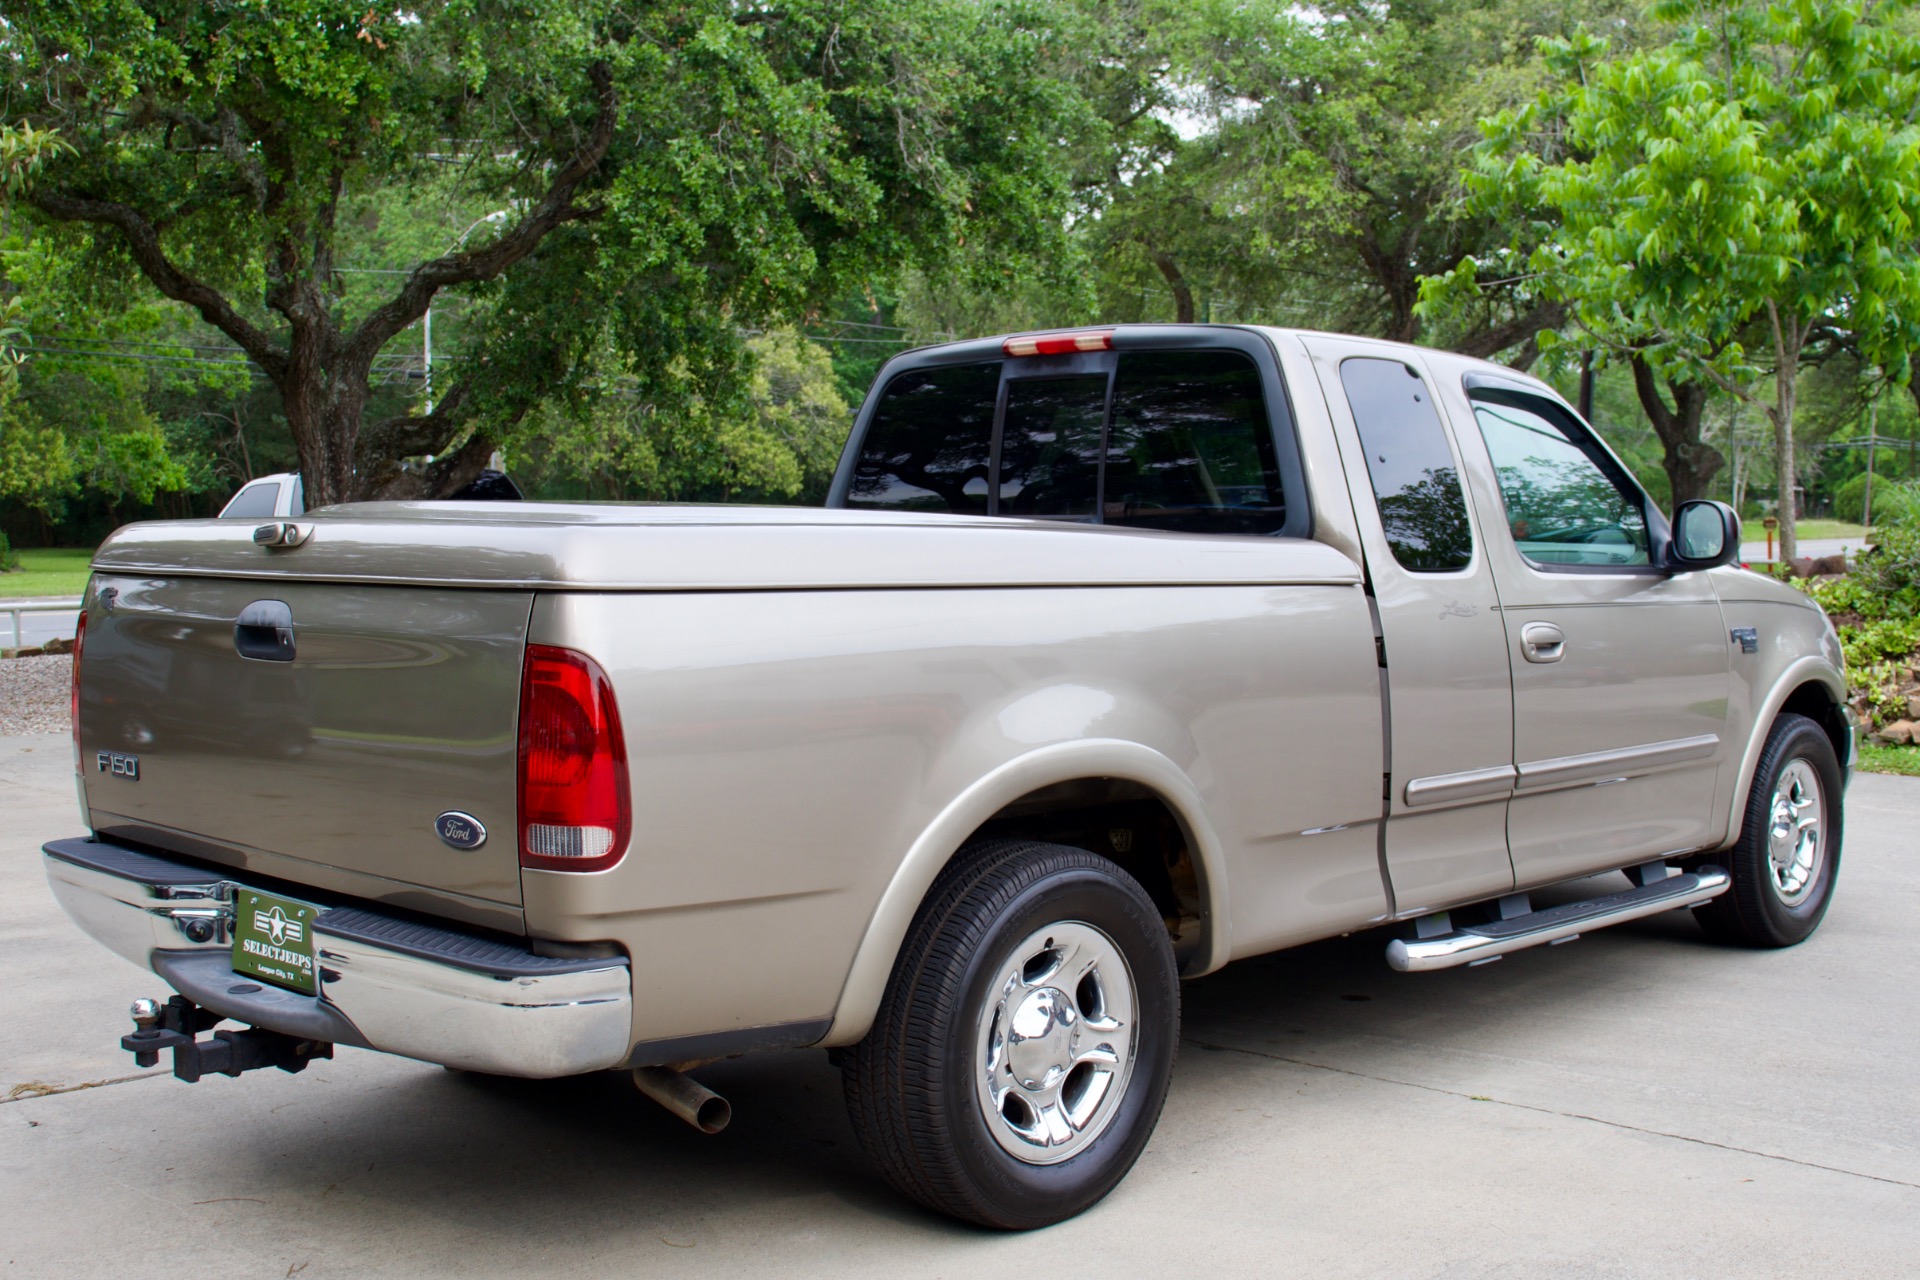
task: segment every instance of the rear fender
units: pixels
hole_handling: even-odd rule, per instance
[[[998,766],[951,801],[912,845],[883,894],[863,936],[841,995],[831,1030],[821,1044],[826,1047],[851,1045],[869,1031],[907,932],[932,885],[960,847],[991,817],[1009,804],[1042,787],[1093,777],[1132,781],[1153,791],[1177,816],[1193,858],[1202,907],[1199,946],[1186,976],[1211,972],[1225,964],[1230,952],[1231,932],[1224,856],[1218,837],[1206,820],[1200,795],[1183,771],[1163,754],[1137,743],[1114,739],[1087,739],[1042,747]]]

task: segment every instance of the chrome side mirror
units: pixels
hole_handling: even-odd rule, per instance
[[[1668,549],[1668,567],[1676,572],[1711,568],[1730,563],[1737,558],[1740,548],[1741,522],[1731,507],[1717,501],[1693,500],[1681,504],[1674,515],[1672,540]]]

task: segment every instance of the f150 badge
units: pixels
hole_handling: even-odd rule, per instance
[[[435,819],[435,829],[441,840],[448,845],[457,849],[468,850],[478,848],[486,842],[487,834],[484,825],[472,815],[458,811],[445,811]]]
[[[137,781],[139,777],[139,758],[135,755],[101,751],[96,756],[98,772],[105,773]]]

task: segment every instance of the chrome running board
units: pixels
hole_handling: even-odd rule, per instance
[[[1698,906],[1726,891],[1730,882],[1726,870],[1708,866],[1616,893],[1412,939],[1397,939],[1388,944],[1387,959],[1393,969],[1404,972],[1419,972],[1487,962],[1505,954],[1538,945],[1569,941],[1588,931],[1671,910]]]

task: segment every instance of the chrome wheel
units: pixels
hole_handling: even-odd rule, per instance
[[[1137,1046],[1135,979],[1116,943],[1102,929],[1078,921],[1052,924],[1033,932],[1002,961],[978,1024],[974,1053],[976,1090],[988,1129],[1002,1149],[1027,1164],[1050,1165],[1070,1159],[1098,1137],[1117,1111],[1133,1069]]]
[[[1789,907],[1799,906],[1811,894],[1820,871],[1825,846],[1824,798],[1820,779],[1807,759],[1794,758],[1781,771],[1770,801],[1767,837],[1767,851],[1771,885],[1780,902]]]

